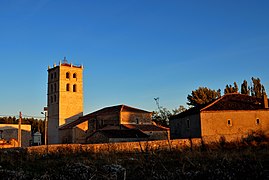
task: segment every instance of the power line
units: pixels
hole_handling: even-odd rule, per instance
[[[22,116],[28,118],[41,119],[45,119],[45,117],[37,116],[28,115],[24,115]]]
[[[45,119],[45,117],[38,116],[28,115],[23,114],[22,117],[24,118],[28,118],[41,119]],[[0,117],[14,117],[18,119],[19,117],[19,115],[1,115],[0,113]]]
[[[18,115],[0,115],[0,117],[14,117],[18,118],[20,116]]]

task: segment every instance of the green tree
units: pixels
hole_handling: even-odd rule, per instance
[[[199,105],[208,103],[220,97],[221,95],[221,91],[220,89],[216,91],[217,90],[213,90],[206,87],[200,87],[196,90],[192,91],[192,93],[187,96],[187,100],[188,100],[187,104],[191,106],[197,106]]]
[[[250,94],[250,87],[249,87],[247,82],[245,79],[241,85],[241,94],[251,95]]]
[[[258,78],[256,78],[252,77],[252,84],[251,91],[251,95],[256,97],[259,98],[260,98],[264,95],[266,95],[266,92],[264,87],[261,83],[260,79]]]
[[[159,110],[157,111],[153,111],[152,118],[153,121],[157,124],[163,126],[168,126],[169,118],[172,114],[168,109],[163,107],[159,107]]]
[[[175,115],[185,111],[187,109],[182,105],[179,106],[179,107],[172,110],[172,115]]]
[[[238,89],[239,89],[237,84],[238,83],[234,82],[234,86],[230,85],[226,85],[226,88],[224,90],[224,94],[234,93],[238,93]]]

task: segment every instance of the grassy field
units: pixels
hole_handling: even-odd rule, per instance
[[[128,152],[120,152],[112,151],[108,152],[94,153],[91,149],[73,148],[66,146],[57,146],[53,152],[46,153],[30,152],[23,148],[17,149],[0,149],[0,175],[1,179],[80,179],[139,179],[228,179],[269,179],[269,144],[267,139],[258,139],[254,137],[241,142],[228,143],[224,141],[217,143],[190,148],[184,148],[165,150],[160,149],[152,151],[146,149],[132,153]]]

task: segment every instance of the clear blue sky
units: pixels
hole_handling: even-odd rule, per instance
[[[0,97],[0,115],[17,115],[19,110],[28,115],[41,116],[40,112],[46,104],[47,67],[55,62],[58,63],[65,55],[69,61],[75,64],[83,64],[85,68],[84,75],[84,113],[88,113],[103,107],[118,104],[125,104],[151,111],[156,110],[155,97],[160,97],[160,105],[172,109],[185,104],[187,95],[200,86],[223,90],[226,84],[232,84],[235,80],[240,85],[245,78],[249,83],[252,76],[260,78],[269,93],[269,0],[225,0],[221,1],[163,0],[32,0],[1,0],[0,5],[0,76],[1,80]]]

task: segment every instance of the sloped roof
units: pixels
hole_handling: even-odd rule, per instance
[[[125,105],[116,105],[118,106],[114,106],[106,107],[102,109],[96,111],[87,115],[86,115],[81,118],[85,118],[88,119],[90,117],[94,117],[100,115],[105,115],[113,113],[127,112],[131,112],[148,113],[153,113],[151,112],[139,109]]]
[[[64,125],[59,128],[60,130],[72,128],[73,127],[88,120],[97,116],[104,115],[115,114],[119,114],[121,112],[130,112],[147,113],[153,113],[151,112],[139,109],[125,105],[117,105],[115,106],[106,107],[91,113],[81,117],[78,119],[68,124]]]
[[[126,127],[124,128],[133,129],[138,129],[142,131],[166,131],[170,129],[168,128],[160,126],[158,126],[151,124],[123,124],[122,126]]]
[[[264,109],[264,105],[263,98],[259,98],[251,96],[235,93],[233,94],[227,94],[223,96],[209,105],[202,109],[202,111],[210,111],[229,110],[257,110]]]
[[[89,119],[85,119],[83,118],[84,116],[80,117],[78,119],[67,124],[65,124],[60,127],[59,126],[59,130],[69,129],[74,127],[75,126],[80,124],[88,120]]]
[[[116,129],[109,129],[107,130],[99,130],[93,133],[89,136],[88,135],[87,139],[94,135],[94,134],[98,132],[103,134],[104,135],[109,138],[146,138],[150,137],[139,130],[137,129],[124,129],[120,130]]]
[[[264,105],[263,98],[259,98],[247,95],[245,95],[237,93],[233,93],[229,94],[226,94],[218,99],[211,102],[211,103],[194,107],[191,108],[177,115],[173,116],[170,117],[170,121],[171,120],[184,117],[191,115],[198,114],[202,111],[214,111],[233,110],[257,110],[264,109]]]
[[[191,109],[186,110],[183,112],[176,115],[170,117],[169,119],[171,120],[184,117],[192,115],[199,114],[201,110],[202,109],[208,105],[209,104],[203,104],[205,105],[200,105],[195,107],[189,108]]]

